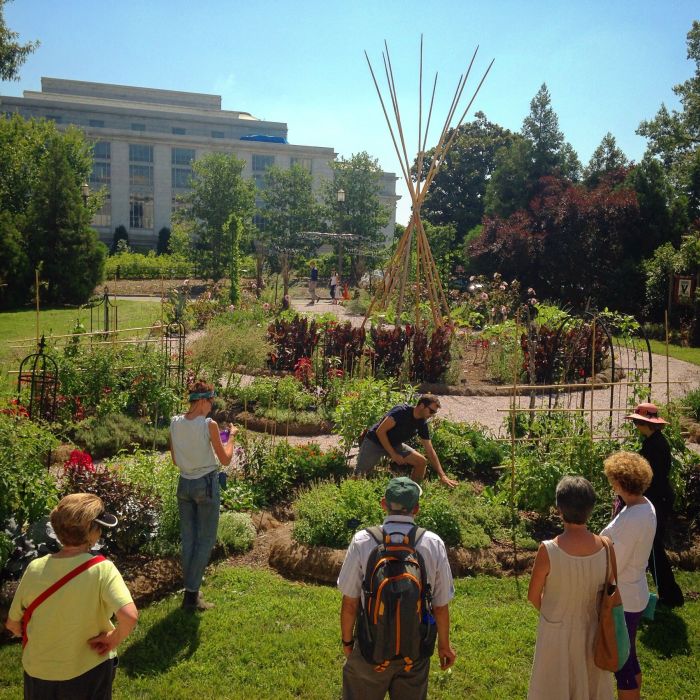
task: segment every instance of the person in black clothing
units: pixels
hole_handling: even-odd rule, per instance
[[[426,394],[421,396],[415,406],[405,403],[394,407],[369,429],[361,443],[355,469],[355,475],[363,475],[369,473],[384,457],[388,457],[397,465],[406,465],[412,467],[411,478],[415,481],[420,481],[424,478],[428,460],[443,483],[450,487],[456,486],[458,482],[448,478],[432,445],[427,422],[440,409],[440,402],[436,396]],[[404,443],[412,438],[417,434],[420,439],[426,452],[426,457]]]
[[[671,457],[670,447],[662,432],[663,427],[668,422],[659,417],[656,405],[649,403],[642,403],[637,406],[632,414],[625,417],[632,421],[643,438],[643,443],[639,454],[648,461],[652,469],[653,475],[651,484],[644,494],[653,505],[656,511],[657,525],[649,567],[658,590],[659,602],[669,607],[675,607],[684,605],[683,594],[674,577],[672,569],[664,548],[664,539],[667,521],[673,512],[674,493],[670,483]]]

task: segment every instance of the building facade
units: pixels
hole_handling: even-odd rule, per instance
[[[311,171],[317,192],[324,180],[333,176],[329,164],[336,156],[333,148],[288,144],[286,123],[260,120],[246,112],[221,110],[221,96],[41,77],[41,92],[24,91],[23,97],[0,96],[0,114],[20,114],[23,118],[51,119],[59,126],[76,125],[94,142],[94,165],[89,185],[94,190],[104,189],[107,195],[102,208],[96,215],[93,224],[104,242],[111,243],[115,228],[122,225],[128,230],[130,243],[139,248],[155,248],[160,229],[171,226],[171,215],[179,205],[179,197],[188,191],[192,161],[212,152],[232,153],[245,162],[244,176],[252,178],[261,187],[265,170],[272,165],[287,168],[297,164]],[[390,213],[390,222],[384,232],[388,240],[393,235],[396,209],[396,176],[392,173],[382,173],[380,198]]]

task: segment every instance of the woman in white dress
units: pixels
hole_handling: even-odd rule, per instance
[[[590,532],[586,525],[595,504],[596,497],[593,487],[585,478],[578,476],[567,476],[560,481],[556,490],[556,505],[563,522],[564,532],[552,540],[542,542],[537,553],[528,592],[528,599],[540,613],[535,653],[528,695],[528,700],[612,700],[614,696],[611,673],[598,668],[593,661],[594,639],[597,627],[599,599],[605,583],[607,561],[602,538]]]

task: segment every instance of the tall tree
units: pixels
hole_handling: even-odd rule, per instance
[[[530,104],[530,112],[523,122],[521,133],[532,145],[531,157],[532,163],[530,174],[534,180],[553,173],[562,163],[562,150],[565,144],[564,136],[559,127],[558,117],[551,105],[551,96],[544,82]]]
[[[335,232],[354,234],[361,255],[353,257],[353,276],[357,278],[362,258],[367,257],[373,258],[373,251],[383,244],[383,229],[389,221],[389,210],[381,204],[380,197],[382,171],[377,160],[365,152],[360,152],[347,159],[343,158],[329,163],[333,174],[333,178],[325,183],[323,189],[324,215]],[[345,195],[345,202],[338,202],[337,192],[342,189]]]
[[[515,136],[511,131],[489,121],[483,112],[476,112],[474,121],[462,125],[456,138],[429,189],[421,211],[424,219],[435,225],[455,225],[459,242],[463,239],[466,233],[481,222],[484,212],[484,204],[487,185],[496,167],[498,151],[511,145]],[[426,174],[434,153],[432,149],[425,153],[422,174]],[[414,164],[414,170],[419,166],[417,161]]]
[[[91,147],[80,130],[72,128],[60,133],[53,122],[33,120],[27,121],[16,115],[9,119],[0,119],[0,248],[3,252],[0,274],[0,302],[5,307],[18,305],[27,300],[34,281],[34,268],[42,264],[42,277],[49,287],[44,300],[55,302],[84,303],[102,278],[104,251],[89,223],[98,203],[94,195],[88,202],[83,201],[81,187],[90,174],[92,167]]]
[[[17,41],[19,35],[8,28],[4,19],[4,7],[6,4],[6,0],[0,0],[0,80],[19,80],[19,69],[26,60],[29,55],[34,52],[39,45],[39,41],[29,42],[22,44]]]
[[[648,151],[651,155],[659,157],[668,171],[679,194],[685,198],[688,217],[691,222],[700,216],[700,21],[694,20],[687,36],[687,58],[695,63],[694,74],[687,80],[675,86],[673,90],[680,100],[681,110],[670,110],[663,104],[653,119],[642,121],[636,132],[648,139]]]
[[[262,227],[269,238],[270,244],[278,253],[283,276],[284,295],[288,294],[290,267],[290,256],[308,253],[317,245],[316,241],[304,236],[304,232],[312,231],[317,227],[320,217],[320,209],[314,197],[312,186],[313,182],[311,173],[300,165],[294,165],[287,170],[274,165],[265,172],[264,189],[260,192],[261,206],[259,214],[263,222]]]
[[[192,163],[192,189],[182,198],[186,205],[178,210],[176,220],[189,223],[194,231],[202,272],[216,280],[224,276],[229,267],[232,248],[231,234],[228,223],[232,215],[236,215],[243,221],[249,220],[253,215],[255,198],[255,186],[252,181],[243,178],[242,173],[245,163],[231,154],[211,153]]]
[[[516,135],[511,144],[503,148],[497,153],[495,170],[486,187],[485,200],[485,214],[492,216],[508,217],[516,211],[525,208],[530,200],[533,184],[531,175],[532,153],[532,144],[520,135]]]
[[[628,167],[630,163],[623,151],[618,147],[614,136],[608,131],[594,151],[588,164],[583,172],[584,177],[588,185],[595,186],[605,174]]]

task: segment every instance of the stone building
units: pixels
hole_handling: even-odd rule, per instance
[[[17,113],[26,118],[52,119],[57,125],[77,125],[95,142],[93,171],[90,181],[91,189],[106,188],[108,194],[93,223],[103,241],[110,244],[115,227],[125,225],[131,244],[141,248],[155,247],[160,229],[171,225],[171,214],[178,205],[178,197],[187,191],[192,161],[210,152],[232,153],[246,162],[244,174],[262,184],[265,169],[274,164],[285,169],[297,163],[312,173],[316,190],[324,179],[332,176],[328,163],[337,156],[331,147],[295,145],[287,142],[287,123],[260,120],[246,112],[221,110],[221,96],[41,77],[41,92],[24,91],[23,97],[0,96],[0,115]],[[393,236],[396,208],[395,177],[394,173],[382,173],[381,201],[390,211],[390,222],[384,231],[387,238]]]

